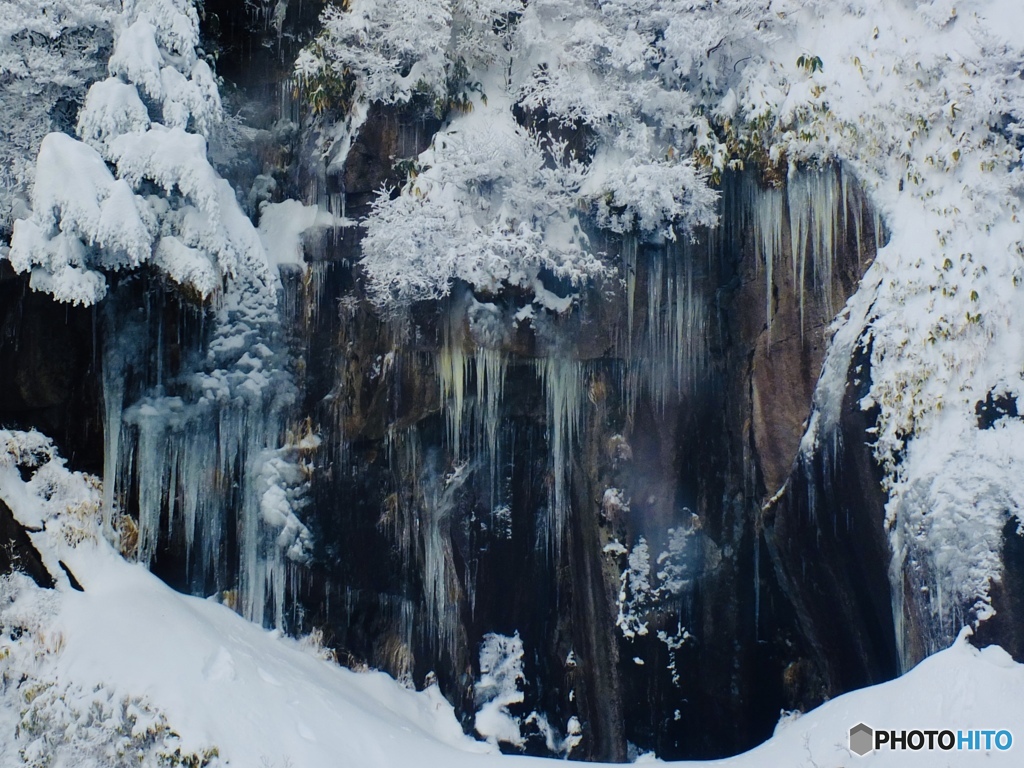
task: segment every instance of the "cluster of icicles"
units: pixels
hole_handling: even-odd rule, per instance
[[[189,393],[168,397],[158,385],[137,403],[125,403],[123,351],[108,354],[105,396],[107,407],[107,509],[134,490],[140,506],[140,561],[149,562],[160,536],[180,531],[196,590],[212,583],[237,585],[237,605],[250,620],[282,625],[310,535],[300,520],[309,481],[302,456],[316,441],[288,440],[287,428],[299,421],[296,390],[284,368],[287,355],[274,345],[274,328],[299,327],[329,299],[313,288],[299,300],[271,302],[256,308],[235,307],[232,322],[225,320]],[[642,395],[661,408],[693,392],[708,373],[709,338],[714,332],[715,286],[708,285],[711,264],[734,246],[739,232],[748,232],[767,287],[766,326],[771,333],[773,274],[788,265],[802,296],[804,289],[818,291],[832,313],[832,262],[851,223],[860,249],[865,213],[861,194],[837,168],[793,174],[785,189],[765,188],[750,175],[739,175],[724,189],[723,224],[701,242],[680,241],[651,246],[625,237],[620,253],[626,313],[613,350],[620,389],[629,415]],[[516,362],[505,343],[482,344],[465,334],[467,302],[452,301],[434,366],[446,428],[444,466],[426,472],[413,425],[388,437],[388,453],[398,476],[427,478],[397,535],[416,554],[427,614],[439,644],[453,644],[459,620],[458,593],[472,603],[473,584],[461,584],[454,564],[450,528],[456,494],[470,472],[485,472],[489,478],[491,510],[498,519],[510,509],[508,484],[503,476],[503,405],[508,367]],[[599,371],[608,374],[607,359],[581,360],[569,338],[530,362],[546,405],[546,436],[550,481],[542,537],[551,558],[560,558],[570,514],[573,464],[588,426],[588,406]],[[313,264],[309,284],[323,286],[329,264]],[[330,435],[330,443],[345,451],[345,436]],[[278,317],[281,307],[301,317]],[[790,265],[781,264],[786,250],[792,254]],[[392,355],[416,354],[394,349]]]

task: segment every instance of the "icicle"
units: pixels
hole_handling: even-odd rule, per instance
[[[697,289],[694,273],[694,255],[688,243],[668,243],[661,251],[647,250],[636,263],[637,270],[643,270],[646,308],[642,324],[634,331],[635,342],[626,362],[623,384],[628,414],[632,418],[640,389],[646,389],[656,406],[663,411],[672,397],[691,391],[704,366],[706,343],[706,310],[703,297]]]
[[[707,341],[708,337],[707,318],[708,314],[703,295],[697,291],[694,270],[694,260],[692,255],[686,259],[685,279],[677,284],[679,293],[676,304],[677,317],[676,328],[676,348],[685,350],[679,358],[679,380],[685,383],[690,391],[694,389],[699,377],[707,366]],[[685,308],[682,312],[679,307]]]
[[[638,244],[635,236],[626,234],[623,239],[622,248],[623,267],[626,275],[627,299],[627,350],[632,349],[632,343],[634,324],[636,281]]]
[[[452,456],[456,458],[461,456],[462,427],[465,408],[465,383],[467,375],[468,358],[460,346],[451,346],[445,345],[438,354],[436,371],[439,380],[446,418],[448,442],[451,448]]]
[[[112,525],[115,503],[115,489],[118,485],[116,477],[121,440],[122,419],[125,391],[125,377],[122,362],[118,355],[108,352],[104,357],[102,376],[105,443],[104,447],[103,520],[104,529],[109,531]]]
[[[570,510],[571,470],[574,452],[582,421],[585,385],[582,365],[580,361],[558,356],[540,359],[535,365],[544,387],[547,405],[547,431],[552,481],[549,499],[547,532],[549,547],[556,555],[560,556],[564,532]]]
[[[474,422],[474,429],[477,434],[483,436],[485,455],[480,457],[486,461],[490,470],[490,509],[494,508],[497,502],[498,470],[499,465],[498,442],[500,418],[500,406],[502,401],[507,364],[507,356],[500,350],[478,348],[475,353],[476,391],[476,404]]]
[[[814,278],[824,303],[826,315],[830,320],[835,314],[833,295],[833,269],[838,242],[837,234],[840,230],[838,223],[839,206],[837,198],[837,174],[835,168],[828,168],[813,176],[813,216],[812,225]]]
[[[164,425],[160,413],[151,405],[145,404],[138,409],[135,416],[139,434],[138,449],[141,467],[137,477],[139,511],[138,560],[148,566],[155,551],[160,531],[161,510],[164,498],[163,480],[165,473],[159,469],[165,464],[165,450],[167,443],[164,434]]]
[[[440,387],[441,401],[445,413],[448,444],[454,461],[460,460],[462,454],[462,440],[465,409],[465,390],[468,371],[468,358],[464,349],[462,325],[463,313],[460,306],[453,306],[446,319],[443,331],[442,345],[436,360],[436,373]]]
[[[414,480],[419,477],[418,452],[412,452],[405,437],[406,431],[399,432],[393,426],[388,428],[384,438],[384,447],[392,474],[397,478],[406,477]],[[399,494],[392,496],[394,507],[389,510],[393,525],[393,534],[403,561],[410,562],[414,554],[415,516],[408,513]]]
[[[749,212],[757,264],[764,267],[765,281],[766,320],[770,345],[773,316],[773,292],[774,266],[778,256],[782,251],[784,203],[784,197],[782,191],[773,187],[762,187],[751,178],[745,176],[745,184],[747,191],[746,207]]]
[[[315,261],[310,265],[307,275],[306,301],[307,305],[307,320],[311,323],[317,319],[321,308],[324,304],[325,289],[334,263],[322,261]]]
[[[902,534],[898,519],[890,534],[890,542],[893,553],[889,567],[889,582],[894,587],[890,590],[891,596],[891,608],[894,625],[894,630],[900,674],[909,670],[913,665],[909,653],[905,612],[904,594],[906,553],[902,540]]]
[[[664,409],[666,391],[670,382],[666,381],[667,365],[671,355],[667,342],[666,325],[664,321],[667,309],[664,305],[665,259],[656,254],[646,260],[648,273],[646,282],[647,290],[647,315],[642,356],[647,359],[635,361],[643,366],[654,401],[660,409]]]
[[[843,222],[841,231],[845,233],[849,230],[850,196],[849,174],[840,167],[836,169],[839,176],[841,187],[841,209]]]
[[[299,90],[299,82],[294,76],[284,77],[280,85],[279,112],[279,119],[293,123],[300,124],[300,103],[295,97]]]
[[[803,184],[804,174],[797,174],[790,177],[787,188],[791,242],[792,270],[792,277],[793,283],[799,295],[799,305],[801,329],[802,335],[804,323],[804,307],[806,248],[808,233],[810,212],[807,203],[802,194],[806,191]]]
[[[223,299],[205,361],[166,385],[181,396],[166,396],[162,386],[162,355],[140,355],[129,364],[125,348],[105,356],[105,417],[109,434],[105,462],[108,476],[106,506],[112,510],[116,499],[135,490],[139,514],[138,560],[148,565],[156,552],[165,518],[167,535],[182,527],[188,576],[194,588],[202,592],[230,587],[223,581],[228,573],[238,573],[239,607],[249,619],[262,623],[269,607],[274,624],[281,627],[286,609],[289,562],[301,556],[303,542],[295,542],[304,529],[292,512],[302,498],[282,480],[280,507],[273,515],[262,507],[266,483],[260,478],[269,460],[281,461],[288,412],[295,399],[294,384],[280,366],[284,351],[278,350],[281,327],[276,299],[244,283],[244,276],[236,276]],[[128,366],[150,393],[120,415]],[[225,535],[233,522],[239,531],[237,569],[226,563]],[[161,325],[163,312],[153,312],[152,322]]]
[[[798,172],[790,176],[787,183],[787,193],[791,238],[793,279],[799,293],[801,333],[805,325],[805,294],[807,286],[807,258],[811,256],[812,288],[818,291],[829,318],[835,314],[832,290],[834,260],[837,243],[839,208],[836,171],[832,166],[819,171]]]
[[[844,202],[844,211],[849,206],[848,210],[852,216],[853,222],[853,226],[856,242],[856,251],[858,264],[861,264],[864,255],[863,240],[863,203],[855,188],[850,193],[851,198],[849,203]],[[848,186],[853,186],[849,180],[851,175],[848,171],[842,170],[842,175],[844,187],[844,197]],[[844,231],[849,231],[848,225],[844,223]]]
[[[754,536],[755,540],[754,545],[754,601],[755,641],[759,641],[759,629],[760,603],[761,599],[760,590],[760,533],[755,525]]]
[[[388,439],[392,471],[397,478],[409,478],[413,480],[412,494],[401,494],[396,513],[396,532],[403,550],[409,553],[415,551],[419,563],[428,625],[432,631],[429,637],[453,657],[459,619],[458,595],[460,588],[454,563],[450,527],[459,492],[471,475],[469,464],[458,464],[452,472],[446,473],[423,459],[418,431],[413,427],[398,433],[392,433]]]

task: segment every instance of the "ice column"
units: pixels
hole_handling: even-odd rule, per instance
[[[547,435],[552,479],[548,513],[548,544],[556,556],[560,554],[565,528],[570,510],[571,474],[573,456],[582,422],[585,386],[583,366],[581,362],[564,356],[554,356],[541,359],[535,364],[544,388],[547,407]]]
[[[790,175],[786,186],[791,240],[793,280],[799,291],[801,330],[804,325],[807,260],[810,254],[812,270],[812,284],[820,293],[827,316],[832,317],[835,313],[832,291],[832,274],[839,229],[840,197],[836,169],[830,166],[817,171],[810,170]]]

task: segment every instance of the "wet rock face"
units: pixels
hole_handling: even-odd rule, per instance
[[[787,210],[770,281],[751,221],[758,180],[734,176],[723,187],[723,227],[695,244],[654,245],[591,234],[617,262],[620,278],[582,292],[564,316],[536,307],[532,322],[513,319],[531,299],[514,293],[483,297],[458,284],[447,302],[412,307],[404,319],[384,321],[362,299],[357,236],[322,237],[306,251],[315,264],[293,297],[293,360],[303,408],[323,440],[312,470],[312,500],[304,519],[314,535],[314,560],[301,575],[290,628],[322,627],[343,661],[377,666],[417,685],[435,678],[472,731],[480,645],[486,633],[519,634],[524,644],[525,703],[517,709],[529,753],[549,754],[546,737],[529,713],[543,714],[559,739],[576,716],[583,732],[573,758],[619,761],[640,747],[667,759],[718,757],[749,748],[771,735],[780,709],[810,708],[828,696],[896,674],[879,477],[862,439],[871,416],[844,402],[842,459],[793,467],[834,313],[852,291],[871,255],[871,228],[857,234],[845,220],[862,220],[863,200],[845,197],[827,274],[795,258]],[[342,173],[329,177],[313,162],[309,136],[275,129],[285,56],[271,27],[257,29],[238,3],[207,2],[207,14],[221,25],[222,73],[255,95],[253,121],[264,128],[256,158],[239,172],[243,189],[259,176],[274,177],[277,197],[305,197],[311,183],[336,212],[361,215],[381,185],[402,181],[395,162],[424,150],[434,129],[421,111],[379,110],[370,114]],[[0,281],[0,415],[5,425],[36,426],[80,449],[62,449],[76,469],[102,470],[102,432],[91,316],[25,293],[24,281]],[[161,542],[153,568],[172,584],[188,590],[181,536]],[[317,3],[289,4],[286,26],[294,31],[313,22]],[[787,492],[764,514],[761,505],[789,480]],[[164,339],[180,337],[169,315]],[[238,546],[230,529],[224,546]]]
[[[29,289],[27,276],[12,275],[8,262],[0,262],[0,426],[18,429],[38,429],[54,439],[61,451],[77,469],[95,472],[102,467],[102,428],[99,421],[100,393],[95,345],[95,317],[92,310],[65,306]]]
[[[884,526],[886,497],[881,488],[882,477],[865,440],[866,432],[875,422],[876,413],[862,411],[859,404],[870,383],[869,353],[861,348],[851,363],[837,441],[809,459],[802,459],[793,470],[786,492],[764,514],[766,538],[783,588],[796,610],[803,635],[808,639],[821,679],[823,693],[828,697],[895,677],[900,671],[889,578],[891,552]]]
[[[17,571],[27,574],[42,588],[53,588],[55,583],[42,560],[38,551],[33,545],[25,528],[18,523],[10,509],[4,502],[0,500],[0,543],[0,574],[6,574]]]
[[[345,197],[345,210],[349,216],[361,216],[368,212],[371,204],[384,189],[394,189],[405,183],[405,176],[395,169],[401,161],[414,159],[429,146],[431,137],[439,128],[442,122],[424,107],[423,109],[374,109],[352,144],[341,178],[336,181],[328,180],[329,184],[336,183]]]
[[[582,722],[582,738],[573,758],[625,760],[632,744],[667,758],[722,756],[749,748],[770,735],[781,708],[810,708],[825,697],[894,674],[884,545],[876,473],[852,451],[843,462],[842,493],[822,494],[824,474],[795,474],[781,505],[762,518],[761,506],[789,477],[824,350],[829,313],[812,271],[804,274],[803,311],[788,249],[775,254],[770,332],[765,317],[766,274],[747,221],[737,213],[697,245],[657,246],[610,239],[623,278],[581,293],[569,314],[557,316],[538,308],[532,323],[513,320],[528,296],[476,296],[459,285],[448,302],[414,307],[401,321],[384,321],[360,298],[357,239],[326,238],[310,251],[318,258],[294,299],[294,359],[304,407],[325,443],[316,456],[307,524],[314,534],[314,561],[301,577],[291,628],[323,627],[342,660],[383,668],[418,685],[434,676],[472,731],[479,647],[486,633],[519,634],[525,646],[525,702],[520,709],[527,752],[549,754],[541,728],[525,724],[531,711],[543,714],[560,739],[573,716]],[[90,312],[69,311],[6,280],[3,327],[17,328],[1,351],[6,424],[36,426],[83,448],[69,451],[75,468],[102,470],[101,424]],[[345,175],[346,207],[357,211],[406,136],[418,142],[414,117],[392,113],[371,118]],[[834,304],[843,303],[867,259],[848,232],[834,255],[830,290]],[[153,568],[172,584],[189,589],[181,537],[161,541]],[[858,447],[869,418],[850,406],[844,443]],[[726,208],[752,180],[733,180],[723,190]],[[164,340],[181,337],[174,311],[166,313]],[[651,593],[630,585],[629,571],[647,574]],[[826,523],[839,515],[854,521],[831,535]],[[165,371],[182,354],[164,341]],[[150,306],[145,295],[132,295],[127,305]],[[117,335],[115,324],[100,325],[99,335]],[[874,624],[879,630],[832,631]],[[796,500],[815,496],[813,511]],[[842,499],[870,499],[855,508]]]
[[[629,742],[667,758],[723,756],[751,747],[770,735],[781,708],[810,708],[834,693],[895,675],[884,547],[878,505],[857,507],[854,535],[866,541],[841,561],[816,556],[818,529],[798,503],[762,519],[761,506],[790,477],[823,357],[832,313],[849,296],[871,256],[872,233],[839,228],[825,286],[810,264],[800,272],[789,248],[779,251],[770,287],[747,219],[741,210],[698,246],[660,247],[610,240],[624,279],[581,294],[565,317],[538,310],[532,322],[515,321],[523,296],[477,296],[459,285],[446,303],[414,307],[400,322],[382,322],[363,302],[347,265],[358,260],[358,243],[337,240],[315,267],[323,292],[310,343],[308,406],[332,448],[315,478],[317,500],[309,520],[319,551],[303,602],[309,622],[326,626],[343,655],[421,682],[433,672],[472,730],[478,649],[486,632],[519,633],[526,648],[526,702],[515,714],[542,713],[561,734],[572,715],[583,723],[583,738],[572,757],[622,761]],[[394,129],[383,117],[369,121],[344,179],[353,209],[363,205],[359,174],[378,175],[386,164],[375,154],[394,144]],[[813,585],[828,582],[838,561],[840,572],[824,595],[851,604],[842,619],[853,622],[868,616],[882,628],[850,649]],[[879,479],[870,464],[855,468],[843,489],[852,499],[869,496]],[[634,594],[627,575],[640,551],[646,552],[651,595]],[[749,196],[750,179],[732,179],[723,190],[724,209]],[[529,752],[547,752],[541,733],[523,726]],[[765,291],[772,297],[772,326],[766,324]],[[482,331],[485,315],[502,333]],[[849,652],[856,658],[838,663],[831,657]]]

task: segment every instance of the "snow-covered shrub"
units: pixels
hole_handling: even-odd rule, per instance
[[[100,480],[93,475],[67,470],[64,459],[59,456],[51,440],[37,431],[24,432],[0,429],[0,498],[5,498],[18,520],[31,528],[44,529],[49,537],[68,546],[76,546],[84,541],[96,541],[101,534],[102,487]]]
[[[325,635],[323,629],[318,627],[313,629],[310,633],[299,638],[298,645],[302,650],[308,653],[315,658],[338,663],[338,655],[336,650],[327,646],[325,642]]]
[[[696,227],[714,224],[717,195],[685,150],[695,102],[679,86],[679,75],[661,64],[666,52],[658,47],[658,19],[667,22],[673,13],[614,3],[570,3],[554,0],[525,4],[517,0],[429,2],[384,7],[368,0],[356,0],[324,13],[322,35],[301,55],[296,68],[317,108],[321,98],[334,99],[343,113],[333,130],[327,126],[329,166],[339,169],[370,104],[408,103],[424,95],[434,100],[438,115],[449,118],[426,152],[406,163],[410,179],[395,199],[384,193],[368,217],[363,262],[373,300],[388,311],[417,300],[443,298],[457,279],[492,294],[512,287],[534,292],[547,272],[575,286],[612,273],[611,265],[590,243],[584,228],[595,225],[619,232],[638,230],[651,238],[673,238]],[[575,132],[583,139],[570,146],[565,137]],[[560,128],[539,128],[544,118]]]
[[[357,98],[386,103],[410,100],[416,88],[440,97],[445,79],[452,20],[452,3],[447,0],[399,0],[385,4],[372,0],[350,0],[341,6],[328,5],[321,18],[323,29],[313,44],[301,53],[296,63],[296,72],[306,85],[308,103],[317,113],[331,107],[347,108]]]
[[[141,768],[212,768],[220,764],[216,747],[195,751],[183,750],[180,739],[163,715],[142,698],[121,695],[103,685],[86,688],[62,681],[53,670],[53,662],[60,654],[64,637],[50,626],[59,611],[60,601],[57,592],[37,587],[27,576],[15,573],[0,577],[0,708],[10,716],[3,719],[4,731],[0,737],[0,753],[19,760],[17,765],[32,768],[71,765],[94,768],[109,766],[137,766]]]
[[[347,0],[339,5],[328,5],[321,17],[322,30],[313,42],[301,52],[294,67],[305,89],[305,98],[314,113],[347,111],[360,102],[403,103],[415,98],[428,99],[441,117],[451,107],[470,108],[465,91],[480,88],[469,77],[471,69],[496,63],[523,3],[519,0],[399,0],[385,4],[372,0]]]
[[[169,726],[165,718],[141,699],[117,696],[102,688],[88,691],[55,683],[25,680],[20,685],[26,705],[22,710],[17,732],[20,757],[27,768],[48,768],[65,764],[65,760],[72,756],[77,766],[138,766],[142,768],[212,768],[220,764],[217,748],[194,752],[182,752],[179,737]]]
[[[480,650],[480,678],[474,686],[474,695],[478,709],[474,721],[475,731],[493,743],[501,742],[521,746],[525,743],[520,728],[521,720],[510,712],[509,707],[524,702],[524,693],[521,686],[524,681],[523,664],[524,648],[517,631],[512,637],[494,633],[485,634]]]
[[[482,292],[496,293],[509,284],[531,289],[543,269],[576,284],[603,269],[582,231],[577,206],[584,168],[575,161],[549,168],[546,148],[511,119],[511,114],[480,109],[434,137],[433,147],[419,157],[420,171],[396,199],[380,196],[367,223],[363,265],[371,277],[370,293],[379,307],[396,309],[418,300],[445,297],[455,279],[465,280]]]

